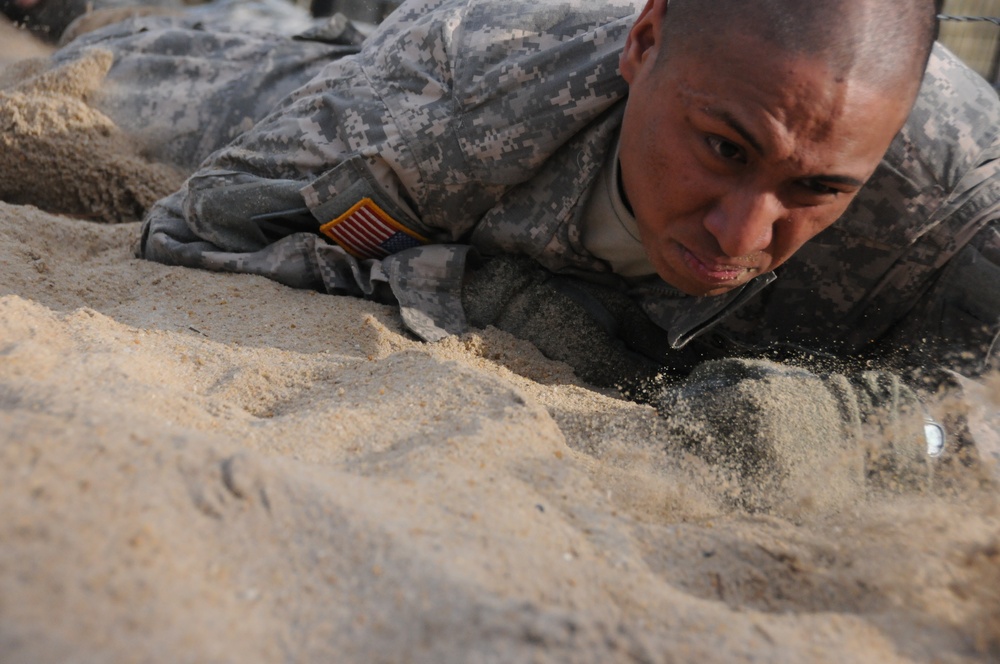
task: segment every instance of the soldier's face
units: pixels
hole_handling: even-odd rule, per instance
[[[652,39],[642,48],[631,42],[622,57],[622,73],[631,86],[621,133],[620,159],[624,192],[636,216],[643,246],[660,277],[692,296],[721,294],[781,265],[807,241],[832,224],[842,214],[874,170],[907,116],[911,94],[879,91],[846,78],[837,80],[819,60],[791,57],[753,38],[736,36],[727,42],[729,47],[707,55],[670,54],[665,62],[657,62],[658,44]]]

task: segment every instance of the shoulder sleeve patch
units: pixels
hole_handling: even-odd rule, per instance
[[[431,231],[394,199],[369,168],[361,155],[354,155],[325,173],[301,189],[300,193],[318,225],[319,233],[336,243],[357,259],[380,259],[400,251],[435,242]]]
[[[340,216],[320,226],[320,232],[335,242],[351,255],[359,259],[380,259],[403,250],[427,244],[428,240],[405,226],[394,219],[369,197],[359,201]]]

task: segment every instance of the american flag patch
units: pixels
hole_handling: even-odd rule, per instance
[[[428,240],[396,221],[370,198],[364,198],[341,216],[321,226],[319,231],[334,241],[349,253],[359,259],[383,258],[400,251],[426,244]]]

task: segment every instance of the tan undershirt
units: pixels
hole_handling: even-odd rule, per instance
[[[655,271],[642,246],[636,221],[623,201],[618,184],[619,160],[618,162],[619,146],[616,141],[614,150],[609,152],[590,192],[582,218],[582,243],[587,251],[610,264],[614,273],[629,278],[653,275]]]

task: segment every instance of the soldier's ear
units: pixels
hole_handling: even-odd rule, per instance
[[[667,8],[668,0],[647,0],[646,5],[639,15],[628,35],[620,59],[620,68],[622,75],[628,83],[632,83],[640,70],[646,62],[655,62],[658,51],[662,46],[662,30]]]

